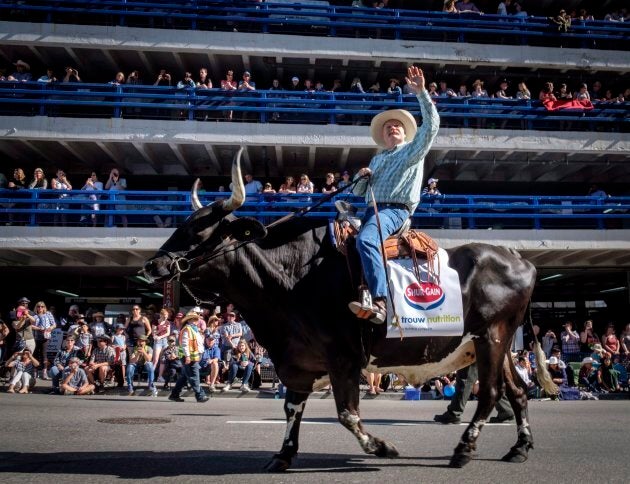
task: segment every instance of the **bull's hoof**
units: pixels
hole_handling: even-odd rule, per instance
[[[395,446],[392,443],[379,439],[377,448],[374,454],[379,457],[392,458],[397,458],[399,455],[399,453]]]
[[[264,470],[271,473],[276,473],[286,471],[290,466],[291,462],[275,456],[265,465]]]
[[[449,467],[456,468],[462,468],[472,460],[472,453],[455,453],[451,458],[449,463]]]
[[[511,449],[507,454],[503,456],[501,460],[505,462],[516,463],[524,463],[528,458],[527,450]]]

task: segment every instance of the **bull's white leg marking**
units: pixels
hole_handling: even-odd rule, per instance
[[[359,426],[360,422],[360,417],[351,413],[346,409],[339,414],[339,418],[342,424],[351,431],[358,441],[365,453],[370,454],[375,453],[377,449],[373,437],[361,431]]]
[[[287,420],[287,425],[284,440],[284,444],[288,446],[292,446],[294,444],[290,440],[290,435],[296,420],[297,416],[303,413],[306,401],[297,405],[289,403],[286,404],[287,408],[292,412]]]
[[[330,379],[329,375],[325,375],[320,378],[315,380],[314,381],[312,385],[312,391],[318,391],[330,385]]]
[[[529,424],[526,418],[523,418],[522,424],[518,427],[517,433],[520,435],[521,434],[532,437],[531,436],[531,432],[529,426]]]
[[[478,437],[483,426],[485,425],[486,421],[481,419],[476,422],[471,422],[467,430],[460,441],[461,444],[469,446],[474,449],[476,441]]]
[[[459,346],[451,353],[439,362],[429,363],[417,366],[378,367],[373,364],[374,356],[370,356],[370,361],[366,368],[368,372],[393,373],[403,375],[408,382],[413,385],[420,385],[432,378],[447,374],[470,365],[475,362],[474,336],[468,334],[463,337]]]

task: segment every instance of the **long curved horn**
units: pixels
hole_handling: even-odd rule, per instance
[[[232,193],[229,199],[225,200],[222,205],[223,210],[231,212],[238,209],[244,204],[245,198],[245,188],[241,172],[240,163],[240,159],[244,148],[241,146],[235,156],[232,165]]]
[[[202,208],[202,205],[199,199],[198,194],[198,187],[200,183],[200,180],[201,179],[197,178],[193,185],[193,186],[191,190],[191,204],[194,212]]]

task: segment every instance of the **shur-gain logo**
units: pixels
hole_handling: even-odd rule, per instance
[[[419,283],[415,282],[405,288],[405,302],[415,309],[424,310],[428,310],[433,309],[441,305],[444,301],[445,295],[441,287],[435,283],[427,282],[423,282]]]

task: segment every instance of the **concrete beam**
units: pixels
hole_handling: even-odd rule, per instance
[[[281,145],[278,144],[274,145],[274,146],[276,158],[276,162],[278,173],[283,173],[284,171],[283,149]]]
[[[307,161],[308,171],[309,173],[313,173],[314,171],[316,160],[316,146],[313,145],[308,147],[308,157]]]
[[[219,175],[222,171],[221,165],[215,150],[213,146],[209,144],[202,144],[210,160],[211,164],[215,171],[215,174]]]
[[[64,48],[65,52],[70,56],[74,64],[75,69],[79,70],[79,78],[84,73],[85,69],[84,65],[80,58],[75,53],[73,48],[65,47]]]
[[[91,160],[86,160],[86,157],[81,154],[77,149],[70,145],[71,144],[67,141],[58,141],[58,144],[62,146],[65,150],[72,154],[78,161],[84,164],[92,166],[91,165]]]
[[[145,73],[144,77],[145,81],[152,84],[157,76],[153,77],[148,77],[153,74],[153,68],[147,57],[145,53],[140,50],[136,52],[143,66]]]
[[[185,167],[188,174],[192,175],[194,172],[190,164],[184,155],[182,151],[182,145],[173,143],[166,143],[175,156],[180,164]]]
[[[341,153],[339,157],[337,167],[340,172],[343,172],[346,168],[348,159],[350,152],[350,148],[346,147],[342,148]]]
[[[31,144],[28,140],[20,140],[21,144],[26,148],[36,153],[38,156],[52,164],[58,163],[50,157],[49,154],[35,146],[32,142]]]
[[[154,160],[150,153],[148,151],[147,147],[141,143],[137,142],[133,142],[132,145],[135,149],[141,156],[144,161],[154,170],[157,175],[161,171],[158,169],[158,165]]]

